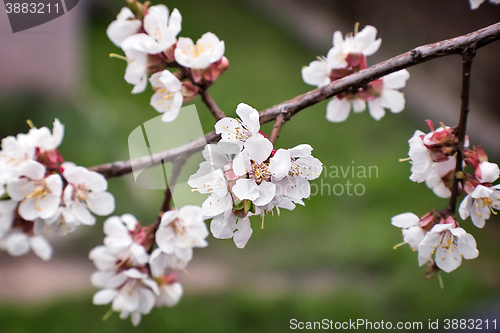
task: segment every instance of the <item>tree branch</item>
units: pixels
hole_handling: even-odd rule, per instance
[[[220,109],[209,93],[208,90],[204,89],[200,89],[199,91],[199,95],[200,95],[203,102],[207,107],[213,115],[216,120],[217,121],[225,117],[226,117],[225,113]]]
[[[461,104],[460,117],[457,129],[457,138],[458,136],[457,151],[455,173],[454,180],[453,178],[452,192],[449,203],[448,208],[447,208],[450,213],[455,214],[459,189],[459,183],[462,179],[459,179],[459,173],[463,173],[463,150],[465,141],[467,120],[469,111],[469,101],[470,79],[471,68],[474,56],[476,51],[474,46],[472,46],[463,52],[462,79]]]
[[[276,141],[279,136],[281,130],[283,126],[287,119],[286,120],[285,114],[281,114],[277,116],[275,124],[273,127],[273,129],[269,137],[270,142],[274,145]]]
[[[500,39],[500,22],[487,27],[465,35],[435,43],[418,47],[405,53],[333,82],[328,85],[315,89],[294,98],[261,111],[260,116],[260,123],[266,123],[275,119],[281,114],[285,115],[286,119],[290,119],[293,115],[306,108],[352,88],[359,88],[366,84],[387,74],[441,57],[456,54],[461,54],[472,46],[480,48]],[[186,144],[177,148],[131,161],[110,163],[90,168],[90,170],[99,172],[108,178],[124,175],[132,171],[132,164],[140,166],[150,166],[152,157],[154,164],[160,164],[161,160],[170,161],[181,154],[191,154],[203,149],[202,143],[217,142],[220,138],[214,131],[204,137]]]

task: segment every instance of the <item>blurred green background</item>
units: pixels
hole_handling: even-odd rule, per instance
[[[30,301],[22,298],[0,296],[0,332],[127,332],[131,331],[192,332],[288,332],[290,319],[301,321],[320,321],[325,318],[337,321],[364,319],[375,321],[422,321],[425,328],[429,319],[460,318],[479,318],[487,314],[498,315],[494,310],[498,305],[500,262],[498,217],[493,217],[481,231],[465,220],[461,225],[476,238],[481,255],[475,260],[465,261],[457,271],[442,275],[446,289],[440,290],[436,279],[424,280],[425,268],[418,267],[416,255],[407,245],[393,251],[393,246],[402,241],[400,230],[390,225],[391,216],[409,211],[421,216],[433,208],[444,209],[448,202],[434,196],[425,185],[409,182],[409,164],[397,162],[408,154],[407,141],[416,129],[427,131],[425,124],[417,115],[421,112],[410,104],[401,115],[388,114],[378,123],[366,112],[352,115],[342,124],[328,123],[325,118],[326,101],[299,113],[285,126],[276,144],[285,148],[308,142],[314,149],[313,153],[326,167],[377,166],[379,176],[364,180],[352,176],[332,178],[325,174],[312,182],[320,189],[340,183],[364,184],[365,195],[315,195],[293,211],[282,211],[280,217],[266,217],[265,229],[261,230],[259,218],[252,221],[254,233],[245,249],[237,249],[231,240],[217,240],[210,236],[208,248],[195,250],[189,277],[180,276],[180,282],[189,278],[182,301],[175,308],[155,308],[137,328],[113,315],[103,323],[101,319],[109,307],[92,305],[92,293],[96,291],[90,286],[74,293]],[[106,38],[105,29],[121,8],[121,2],[115,1],[105,4],[87,4],[81,51],[83,78],[73,93],[49,98],[32,90],[21,90],[2,95],[0,99],[0,137],[28,131],[25,119],[30,119],[38,126],[50,126],[56,116],[66,127],[65,139],[59,150],[66,160],[85,166],[128,159],[127,138],[131,131],[144,122],[158,115],[149,104],[152,88],[139,95],[129,94],[132,87],[123,80],[125,63],[107,55],[121,52]],[[237,103],[244,102],[260,110],[291,98],[313,88],[303,83],[299,71],[319,54],[327,54],[328,47],[319,50],[309,47],[283,24],[259,12],[245,2],[192,0],[165,2],[171,8],[178,8],[184,17],[181,35],[196,39],[207,31],[215,32],[226,44],[226,56],[230,61],[230,68],[209,91],[228,116],[234,116]],[[152,223],[162,202],[162,191],[144,190],[134,185],[132,176],[109,180],[109,188],[116,198],[116,214],[132,213],[145,224]],[[56,242],[54,260],[88,263],[87,252],[103,242],[102,224],[104,217],[95,226],[67,236],[63,242]],[[196,104],[205,132],[213,130],[214,120],[198,98]],[[0,254],[1,274],[16,267],[13,260],[5,254]],[[26,284],[35,285],[41,283],[35,269],[32,275],[22,277]],[[391,44],[394,55],[408,50]],[[456,74],[459,78],[460,62],[454,58]],[[490,153],[493,161],[498,161],[498,150]],[[268,134],[273,124],[265,124],[262,129]],[[447,37],[435,35],[428,42]],[[193,193],[193,200],[200,201],[199,194]],[[436,123],[443,119],[433,118]]]

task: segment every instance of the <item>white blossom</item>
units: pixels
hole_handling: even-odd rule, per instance
[[[93,284],[97,282],[97,286],[100,287],[104,284],[105,288],[96,293],[93,298],[93,304],[100,305],[112,303],[112,309],[117,312],[120,312],[120,319],[127,319],[130,315],[133,326],[137,326],[140,323],[142,315],[150,312],[154,306],[156,301],[156,296],[160,294],[158,284],[153,280],[149,278],[147,274],[140,271],[135,268],[131,268],[121,273],[122,281],[115,280],[114,282],[93,280]],[[119,286],[116,282],[120,282]]]
[[[483,228],[486,220],[490,218],[491,214],[498,214],[493,209],[500,210],[500,185],[490,187],[486,187],[482,185],[478,185],[473,192],[467,195],[462,202],[459,208],[460,217],[464,220],[470,216],[474,224],[479,228]]]
[[[95,225],[95,217],[89,211],[97,215],[103,216],[111,214],[115,208],[115,204],[114,197],[107,191],[107,182],[104,176],[96,172],[94,172],[82,167],[73,167],[65,170],[62,174],[68,183],[64,191],[64,203],[71,213],[83,224],[91,225]]]
[[[242,147],[247,140],[258,133],[260,130],[259,114],[257,110],[246,104],[240,103],[237,107],[236,112],[240,118],[233,119],[235,118],[226,117],[218,121],[215,126],[216,133],[222,136],[221,142],[228,142],[236,144]]]
[[[125,39],[121,44],[122,49],[125,51],[133,49],[148,54],[157,54],[167,50],[169,48],[174,45],[176,41],[176,37],[181,30],[181,24],[182,18],[180,12],[175,8],[170,15],[168,8],[163,4],[148,7],[148,12],[144,19],[144,29],[146,33],[141,33],[135,34]]]
[[[220,41],[216,35],[210,32],[207,32],[194,44],[190,38],[186,38],[180,37],[177,43],[175,51],[175,59],[183,67],[194,69],[204,69],[217,62],[222,59],[225,51],[225,46],[224,41]]]
[[[112,22],[108,27],[106,31],[108,37],[116,46],[120,47],[122,42],[129,37],[137,33],[140,29],[142,25],[142,21],[136,18],[130,9],[126,7],[123,7],[118,15],[116,20]]]
[[[372,26],[366,26],[363,30],[353,35],[347,35],[344,40],[340,31],[336,31],[333,36],[333,48],[328,52],[327,57],[328,64],[333,68],[344,68],[348,66],[348,62],[346,60],[349,55],[356,54],[361,54],[365,56],[370,56],[377,52],[382,42],[380,38],[376,40],[377,29]]]
[[[175,253],[177,248],[182,249],[197,247],[204,247],[208,245],[205,239],[208,235],[208,231],[204,222],[203,221],[202,209],[200,207],[187,205],[178,210],[173,210],[165,212],[162,217],[160,225],[156,233],[156,241],[158,246],[162,252],[169,254]]]
[[[466,259],[473,259],[477,257],[479,253],[476,247],[476,242],[473,236],[460,227],[456,227],[454,223],[436,224],[426,235],[420,244],[418,249],[419,253],[418,257],[419,265],[421,266],[427,263],[435,253],[435,263],[439,268],[448,273],[459,267],[462,261],[462,257]]]
[[[163,113],[162,121],[166,122],[170,122],[176,119],[183,104],[183,96],[181,91],[182,85],[180,80],[168,70],[164,70],[164,71],[153,74],[150,79],[150,82],[155,92],[151,99],[150,105],[154,107],[158,112]]]
[[[52,217],[56,212],[61,202],[62,186],[62,180],[60,175],[55,174],[45,177],[46,167],[36,161],[27,161],[18,167],[18,174],[19,178],[11,181],[7,184],[7,192],[12,200],[20,202],[19,209],[19,215],[26,220],[32,221],[38,218],[46,219]]]
[[[171,283],[165,283],[160,286],[160,293],[156,301],[156,306],[167,306],[171,307],[176,305],[179,301],[183,294],[183,287],[178,281]]]
[[[127,66],[124,77],[126,82],[134,85],[132,92],[134,94],[141,93],[146,89],[148,76],[147,61],[147,53],[133,49],[125,49],[125,53],[127,60]]]
[[[417,250],[425,235],[425,231],[419,226],[420,218],[412,213],[404,213],[393,217],[390,224],[402,229],[403,239],[404,237],[404,243],[407,243],[412,249]]]

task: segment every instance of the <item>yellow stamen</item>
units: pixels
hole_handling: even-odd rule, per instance
[[[360,23],[358,22],[355,23],[354,31],[354,35],[356,35],[358,32]]]
[[[400,243],[394,246],[393,249],[396,250],[397,248],[406,244],[407,243],[404,242]]]
[[[106,321],[113,313],[114,312],[112,308],[110,308],[110,310],[102,317],[102,321]]]
[[[29,125],[31,129],[35,128],[34,124],[33,123],[29,118],[27,121],[26,121],[28,125]]]
[[[124,60],[128,62],[130,60],[127,57],[113,53],[111,53],[109,54],[110,58],[116,58]]]

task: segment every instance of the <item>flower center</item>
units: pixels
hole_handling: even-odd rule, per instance
[[[271,174],[268,169],[268,164],[264,163],[257,163],[253,161],[252,162],[252,168],[250,172],[249,173],[249,177],[255,180],[257,184],[263,183],[261,182],[265,180],[268,181],[270,180]]]

